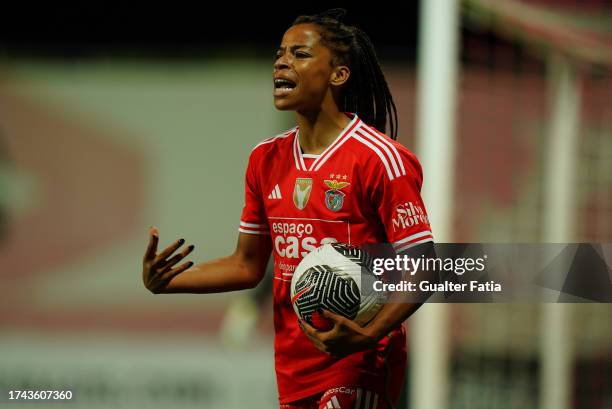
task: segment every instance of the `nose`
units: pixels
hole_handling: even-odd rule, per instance
[[[290,67],[287,55],[286,53],[280,56],[274,63],[274,69],[276,70],[287,69]]]

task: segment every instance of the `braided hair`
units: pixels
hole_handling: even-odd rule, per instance
[[[396,107],[381,68],[371,41],[363,31],[356,27],[343,24],[342,21],[346,13],[345,9],[336,8],[314,15],[301,15],[291,25],[305,24],[307,23],[317,25],[321,30],[320,34],[322,43],[331,50],[334,56],[332,65],[346,65],[352,71],[349,79],[341,91],[340,110],[347,112],[354,112],[367,124],[374,127],[385,134],[388,120],[390,128],[390,137],[395,140],[397,136],[397,130],[398,124]]]

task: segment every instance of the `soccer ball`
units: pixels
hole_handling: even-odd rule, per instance
[[[372,258],[366,251],[350,245],[338,243],[323,244],[305,256],[297,267],[292,277],[291,286],[291,300],[294,310],[298,317],[318,329],[327,330],[334,326],[319,313],[320,309],[327,310],[350,319],[361,325],[365,325],[378,313],[384,302],[384,294],[374,290],[374,282],[381,279],[373,274],[371,268]]]

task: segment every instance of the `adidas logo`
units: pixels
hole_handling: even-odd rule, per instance
[[[268,199],[282,199],[282,197],[280,189],[278,184],[276,184],[274,188],[268,197]]]

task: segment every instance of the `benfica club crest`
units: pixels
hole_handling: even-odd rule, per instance
[[[293,200],[295,205],[299,210],[303,210],[306,206],[308,202],[312,188],[312,178],[296,178],[293,196]]]
[[[331,189],[325,192],[325,203],[328,209],[334,212],[339,211],[343,206],[345,197],[345,193],[340,190],[351,184],[348,182],[343,182],[335,180],[324,180],[325,184]]]

